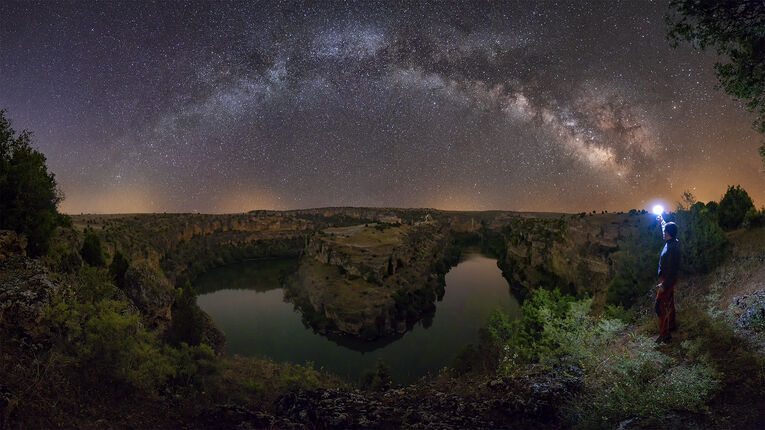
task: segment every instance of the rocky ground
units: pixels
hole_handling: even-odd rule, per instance
[[[345,389],[324,389],[290,392],[278,398],[269,412],[256,412],[241,406],[221,406],[209,412],[206,424],[218,428],[349,429],[353,428],[380,429],[447,429],[558,428],[562,426],[558,405],[567,397],[576,392],[579,382],[574,369],[552,373],[530,374],[512,379],[463,379],[455,386],[455,380],[445,375],[415,384],[378,393]]]

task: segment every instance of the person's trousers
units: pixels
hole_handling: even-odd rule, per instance
[[[663,289],[663,293],[657,292],[655,305],[655,309],[658,316],[659,326],[659,335],[663,337],[669,336],[670,330],[676,328],[675,315],[674,288],[677,282],[677,278],[667,283],[662,278]]]

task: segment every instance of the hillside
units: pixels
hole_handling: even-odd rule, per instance
[[[756,428],[765,424],[764,364],[765,307],[765,228],[730,232],[729,256],[709,273],[683,275],[677,289],[678,329],[669,345],[654,346],[656,327],[650,287],[631,306],[613,307],[606,297],[637,234],[651,227],[652,218],[625,214],[574,215],[497,212],[463,213],[420,210],[341,208],[318,210],[227,215],[143,215],[74,217],[74,229],[61,228],[50,252],[38,260],[25,256],[23,239],[11,233],[0,234],[0,428],[126,426],[130,427],[379,428],[614,428]],[[197,306],[184,280],[217,265],[245,259],[287,254],[301,258],[296,280],[318,270],[324,282],[311,287],[299,282],[294,303],[337,316],[336,324],[375,318],[356,313],[382,309],[405,313],[380,326],[399,328],[392,321],[412,321],[437,300],[437,283],[426,289],[429,295],[399,294],[403,285],[413,293],[427,279],[448,272],[450,251],[470,244],[496,255],[513,291],[526,297],[521,321],[513,322],[498,314],[488,322],[485,332],[438,375],[405,387],[392,387],[383,368],[371,369],[367,382],[345,381],[307,365],[289,365],[222,354],[223,335]],[[110,264],[118,250],[129,257],[128,269],[117,278],[109,268],[84,265],[79,255],[86,226],[100,238]],[[550,292],[555,287],[571,296]],[[647,264],[655,271],[655,256]]]

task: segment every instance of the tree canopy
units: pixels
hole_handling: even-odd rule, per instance
[[[721,200],[718,207],[718,215],[720,226],[724,229],[728,231],[736,229],[742,225],[747,211],[754,208],[753,201],[746,191],[739,185],[735,186],[729,186],[725,194]]]
[[[53,230],[64,220],[57,210],[57,205],[63,198],[57,188],[54,174],[47,171],[45,156],[32,147],[31,133],[25,130],[17,134],[6,115],[6,110],[0,110],[0,229],[10,229],[26,235],[28,242],[28,250],[31,255],[39,255],[47,251]]]
[[[668,37],[674,47],[681,42],[688,42],[700,49],[714,48],[716,52],[723,60],[715,64],[716,73],[720,86],[727,93],[743,101],[747,109],[755,114],[754,128],[761,133],[765,133],[765,2],[761,0],[669,0],[671,14],[666,17],[669,28]],[[765,142],[758,150],[765,164]]]

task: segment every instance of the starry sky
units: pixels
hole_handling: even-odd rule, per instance
[[[108,2],[0,1],[0,102],[17,130],[30,129],[66,197],[59,209],[68,213],[163,212],[239,212],[248,210],[348,206],[429,207],[460,210],[584,211],[644,209],[658,198],[673,206],[686,188],[703,201],[718,200],[729,184],[742,184],[759,206],[765,205],[765,173],[756,149],[763,137],[751,129],[753,118],[738,102],[715,88],[714,53],[700,53],[685,45],[673,50],[665,38],[666,2],[642,0],[579,1],[359,2],[214,2],[172,1]]]

